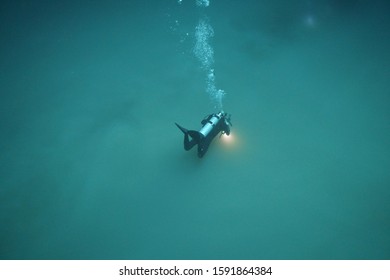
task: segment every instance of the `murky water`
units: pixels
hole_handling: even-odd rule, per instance
[[[11,1],[0,9],[2,47],[0,70],[0,129],[0,259],[389,259],[390,255],[390,114],[390,54],[388,5],[381,2],[345,1],[276,1],[211,1],[206,14],[214,28],[213,46],[217,84],[225,90],[224,109],[233,116],[232,139],[215,139],[205,157],[198,160],[196,151],[184,152],[182,136],[174,122],[193,129],[199,128],[203,116],[213,112],[213,105],[205,92],[205,75],[193,53],[195,28],[200,12],[193,0],[168,1],[68,1],[64,3]]]

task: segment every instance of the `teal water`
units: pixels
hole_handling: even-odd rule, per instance
[[[0,10],[1,57],[0,70],[0,259],[390,259],[390,76],[389,5],[381,1],[328,0],[316,1],[212,1],[207,10],[200,11],[192,0],[176,1],[136,1],[3,1]],[[205,92],[205,76],[192,52],[195,26],[201,13],[206,13],[216,33],[212,41],[218,87],[225,89],[224,110],[232,114],[233,129],[230,143],[216,138],[205,157],[198,160],[196,151],[184,152],[181,132],[174,126],[175,121],[189,128],[199,128],[203,116],[213,112],[213,105]]]

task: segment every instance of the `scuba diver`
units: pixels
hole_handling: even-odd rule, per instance
[[[198,145],[198,157],[202,158],[207,151],[210,144],[216,135],[220,133],[230,135],[230,126],[232,126],[230,121],[231,115],[227,116],[227,113],[221,111],[216,114],[211,114],[207,116],[201,121],[202,127],[199,131],[193,130],[188,130],[176,123],[177,127],[184,133],[184,148],[186,151],[190,150],[193,146]]]

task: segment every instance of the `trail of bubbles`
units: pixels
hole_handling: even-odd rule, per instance
[[[207,77],[206,83],[207,83],[206,91],[209,95],[214,103],[216,108],[219,110],[222,110],[223,108],[222,100],[225,94],[224,90],[220,89],[217,89],[215,85],[215,80],[214,69],[210,69],[208,74]]]
[[[214,37],[214,31],[212,27],[206,19],[201,19],[195,29],[195,38],[196,40],[194,50],[195,55],[201,63],[202,67],[207,73],[206,84],[206,91],[209,95],[215,106],[218,110],[222,110],[222,100],[225,94],[223,90],[216,88],[215,77],[213,66],[214,62],[214,51],[212,47],[209,42],[210,38]],[[207,2],[207,6],[209,4],[208,1],[197,1],[200,2]]]
[[[212,66],[214,61],[214,52],[212,47],[209,43],[209,39],[214,36],[214,31],[210,24],[205,21],[206,20],[201,19],[196,27],[195,32],[196,44],[195,42],[194,53],[195,55],[201,63],[203,68],[208,71]]]
[[[204,69],[206,73],[206,91],[212,101],[214,105],[218,110],[222,110],[222,100],[225,94],[224,90],[217,89],[215,80],[214,67],[213,69],[214,61],[214,52],[213,48],[210,43],[210,39],[214,36],[214,31],[207,18],[203,16],[199,21],[195,29],[195,45],[193,50],[194,54],[201,64],[202,69]],[[208,7],[210,4],[210,0],[196,0],[196,5],[200,7]],[[178,3],[181,4],[183,0],[178,0]]]
[[[196,4],[199,6],[203,6],[205,7],[209,6],[210,2],[209,4],[209,0],[196,0]]]
[[[196,0],[196,4],[197,6],[201,6],[205,7],[209,6],[210,2],[209,0]],[[178,3],[181,4],[183,0],[178,0]]]

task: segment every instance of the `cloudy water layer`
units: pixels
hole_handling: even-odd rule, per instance
[[[390,259],[390,172],[390,89],[389,69],[390,55],[388,4],[384,1],[289,1],[211,1],[207,7],[198,7],[195,0],[171,1],[53,1],[6,1],[0,10],[1,61],[0,66],[0,236],[0,259]],[[208,95],[207,81],[214,81],[213,72],[227,94],[223,99],[223,109],[232,115],[232,135],[215,138],[206,155],[199,160],[195,150],[183,151],[183,133],[173,124],[177,122],[189,128],[200,129],[203,116],[217,112]],[[194,52],[198,35],[195,27],[202,22],[202,13],[206,13],[215,37],[208,36],[203,47],[213,47],[212,65],[205,71]]]

